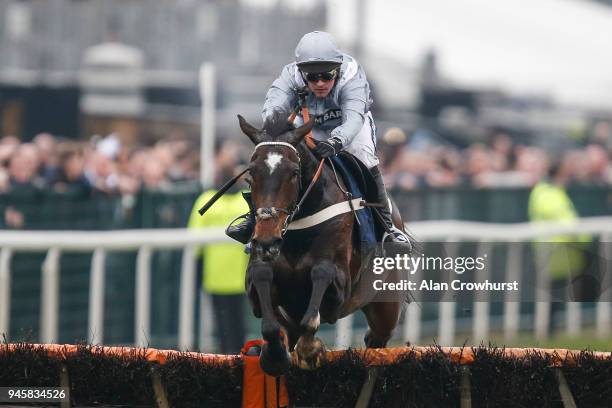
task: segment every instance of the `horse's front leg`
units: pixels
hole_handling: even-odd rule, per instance
[[[262,347],[260,358],[260,364],[264,372],[273,376],[278,376],[286,372],[290,367],[290,357],[282,341],[280,334],[281,327],[275,315],[271,292],[273,281],[273,270],[270,264],[257,261],[250,264],[249,273],[258,296],[262,317],[262,321],[261,328],[263,337],[266,342]]]
[[[315,335],[320,326],[320,309],[324,294],[336,275],[336,266],[330,261],[325,260],[315,264],[311,270],[312,290],[309,303],[306,311],[300,323],[300,327],[301,335],[297,342],[295,349],[298,361],[300,367],[306,369],[313,369],[319,366],[324,356],[325,349],[321,340]]]

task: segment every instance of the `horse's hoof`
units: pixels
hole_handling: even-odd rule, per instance
[[[314,370],[321,367],[325,359],[325,348],[322,341],[316,337],[309,342],[308,342],[300,338],[296,344],[295,351],[297,359],[297,363],[300,368],[306,370]]]
[[[269,349],[269,345],[267,344],[263,344],[260,356],[260,365],[263,371],[267,374],[271,376],[277,377],[282,375],[288,372],[291,366],[291,361],[289,353],[284,349],[278,356],[274,355],[273,358]]]

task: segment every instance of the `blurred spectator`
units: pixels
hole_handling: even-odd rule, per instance
[[[407,142],[407,135],[403,130],[397,127],[392,127],[385,132],[381,141],[378,143],[377,148],[382,168],[386,171],[390,164],[395,160],[401,149]]]
[[[9,163],[10,190],[14,191],[18,189],[39,189],[43,187],[44,182],[38,174],[38,172],[41,162],[39,150],[34,144],[29,143],[21,145],[17,148]]]
[[[84,174],[85,159],[83,147],[81,144],[74,142],[65,142],[58,145],[57,155],[59,164],[56,178],[53,187],[55,191],[62,193],[69,193],[76,196],[86,197],[90,195],[92,191],[92,186]]]
[[[38,174],[40,163],[40,155],[37,147],[34,144],[28,143],[18,147],[10,159],[8,169],[8,201],[4,213],[4,221],[6,226],[10,228],[20,229],[25,227],[27,221],[24,216],[23,207],[29,205],[36,203],[38,194],[44,186],[44,182]]]
[[[40,175],[45,181],[49,185],[55,182],[58,176],[59,166],[56,147],[57,143],[56,139],[51,133],[40,133],[33,138],[32,142],[38,149],[40,156],[41,165],[39,171]]]
[[[148,190],[155,191],[160,191],[169,190],[170,186],[170,182],[167,177],[166,168],[166,164],[153,155],[143,163],[142,174],[143,187]]]
[[[4,167],[8,166],[8,162],[15,152],[19,146],[20,142],[18,138],[14,136],[4,136],[0,141],[0,166],[4,166]]]
[[[221,353],[238,353],[242,346],[245,339],[246,327],[243,319],[245,307],[245,274],[248,262],[248,257],[244,252],[242,245],[233,242],[207,245],[201,249],[199,262],[203,274],[202,279],[203,288],[212,298],[214,316]],[[232,187],[202,216],[197,211],[216,193],[217,189],[212,189],[201,194],[194,204],[188,223],[188,228],[195,229],[215,226],[220,227],[225,227],[237,217],[248,212],[248,207],[237,184]],[[217,186],[221,186],[226,180],[237,174],[245,159],[241,145],[232,141],[228,141],[221,144],[216,158]]]
[[[572,301],[594,301],[599,293],[599,282],[597,277],[590,269],[595,260],[588,248],[593,238],[587,235],[573,236],[567,235],[558,235],[541,239],[534,247],[538,254],[538,267],[546,270],[550,283],[551,299],[553,303],[550,312],[550,326],[552,330],[555,313],[563,307],[563,302]],[[580,217],[566,191],[566,187],[571,179],[577,163],[571,155],[567,155],[562,158],[553,162],[546,177],[535,185],[529,196],[528,213],[530,221],[555,221],[568,226],[573,223]]]
[[[516,160],[515,170],[518,172],[517,177],[522,177],[524,181],[525,185],[532,186],[541,179],[546,176],[549,164],[548,158],[546,154],[542,149],[535,147],[518,146],[515,148]]]
[[[412,151],[405,147],[394,157],[388,167],[388,174],[386,179],[390,185],[407,190],[412,190],[422,188],[426,186],[425,174],[427,173],[430,161],[427,156],[421,153]]]
[[[95,150],[90,153],[85,165],[85,175],[90,185],[92,185],[95,190],[107,194],[112,194],[118,192],[118,177],[115,166],[116,166],[115,162],[105,153],[97,150]]]
[[[221,185],[230,178],[234,176],[238,167],[247,162],[247,155],[245,149],[246,145],[230,140],[221,143],[218,148],[215,160],[215,182],[217,185]]]
[[[466,171],[467,176],[471,185],[478,188],[484,187],[492,185],[490,178],[492,170],[492,158],[489,152],[484,145],[477,144],[468,148],[467,156]]]
[[[427,174],[426,181],[429,186],[436,188],[445,188],[459,186],[462,182],[462,178],[460,172],[461,159],[458,153],[452,149],[444,148],[437,153],[438,158],[435,168]]]
[[[612,127],[609,122],[603,121],[599,121],[594,125],[593,132],[593,142],[600,145],[608,150],[612,150]]]
[[[586,147],[586,157],[588,160],[589,175],[588,180],[589,183],[601,185],[601,184],[612,185],[612,167],[610,164],[608,153],[602,146],[595,144],[591,144]]]

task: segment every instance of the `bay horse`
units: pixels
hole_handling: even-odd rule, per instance
[[[360,279],[362,262],[359,245],[354,245],[354,215],[350,212],[341,214],[312,227],[299,230],[285,230],[294,213],[296,205],[317,172],[319,161],[303,142],[313,125],[313,121],[294,129],[283,114],[275,114],[260,130],[249,124],[242,116],[238,115],[240,128],[256,146],[251,158],[248,171],[256,222],[252,239],[252,250],[246,276],[246,290],[254,315],[262,319],[261,330],[265,341],[260,354],[260,365],[267,374],[277,376],[287,372],[291,363],[289,351],[295,351],[299,367],[313,369],[320,365],[325,351],[323,343],[316,335],[321,322],[333,323],[359,309],[365,313],[369,327],[364,339],[367,348],[381,348],[386,346],[398,322],[403,301],[369,303],[371,288],[361,287],[369,279]],[[347,200],[332,169],[324,166],[321,174],[301,206],[296,218],[310,216],[329,206]],[[399,229],[405,230],[396,208],[393,221]]]

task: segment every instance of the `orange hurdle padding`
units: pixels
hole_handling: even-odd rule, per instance
[[[363,356],[366,365],[387,365],[395,363],[400,357],[410,352],[414,352],[418,358],[424,353],[438,350],[446,354],[452,362],[460,364],[470,364],[474,362],[474,353],[472,347],[440,347],[436,348],[428,347],[398,347],[394,348],[364,349],[355,349],[356,352]],[[552,356],[554,366],[561,366],[563,362],[574,363],[582,351],[577,350],[557,349],[521,348],[502,348],[504,357],[514,357],[518,358],[527,356],[531,353],[538,353]],[[333,361],[341,357],[346,352],[342,350],[330,351],[326,353],[327,361]],[[593,354],[596,358],[604,359],[612,357],[612,353],[594,351]]]
[[[415,352],[418,358],[424,353],[438,350],[448,355],[452,362],[463,364],[471,364],[474,360],[474,354],[471,347],[397,347],[393,348],[373,349],[353,349],[363,357],[367,365],[386,365],[395,363],[399,357],[409,352]],[[142,353],[148,361],[164,364],[169,357],[174,356],[190,357],[204,362],[227,363],[232,366],[237,364],[239,360],[251,356],[239,355],[225,355],[190,352],[181,352],[174,350],[160,350],[152,348],[147,349],[130,347],[91,346],[92,352],[101,351],[105,354],[120,356]],[[538,353],[552,356],[555,364],[559,365],[565,361],[571,363],[581,354],[581,350],[526,348],[502,348],[505,357],[524,357],[531,353]],[[45,349],[50,356],[64,356],[78,352],[78,346],[66,344],[62,345],[54,344],[31,344],[31,346]],[[327,351],[326,355],[327,361],[333,361],[341,357],[346,352],[343,350]],[[595,358],[606,359],[612,357],[612,352],[592,351]],[[8,344],[0,344],[0,352],[15,350],[19,345],[10,343]],[[253,345],[260,345],[263,340],[255,340]],[[253,343],[248,341],[247,345]]]
[[[138,354],[142,354],[147,361],[164,364],[169,357],[188,357],[200,360],[204,363],[227,363],[231,366],[236,365],[240,359],[240,355],[224,355],[190,352],[181,352],[174,350],[160,350],[152,348],[119,347],[105,346],[91,346],[90,349],[94,352],[101,352],[108,355],[121,356],[126,356]],[[54,344],[31,344],[33,347],[46,349],[48,356],[56,356],[60,357],[76,353],[79,346],[66,344],[62,345]],[[5,350],[10,351],[17,349],[18,344],[0,344],[0,352]]]
[[[243,361],[243,379],[242,402],[242,408],[272,408],[287,407],[289,403],[288,393],[286,388],[284,376],[274,377],[265,374],[261,368],[259,362],[259,348],[266,342],[260,339],[247,342],[241,351],[241,357]],[[249,350],[257,351],[250,356]]]

